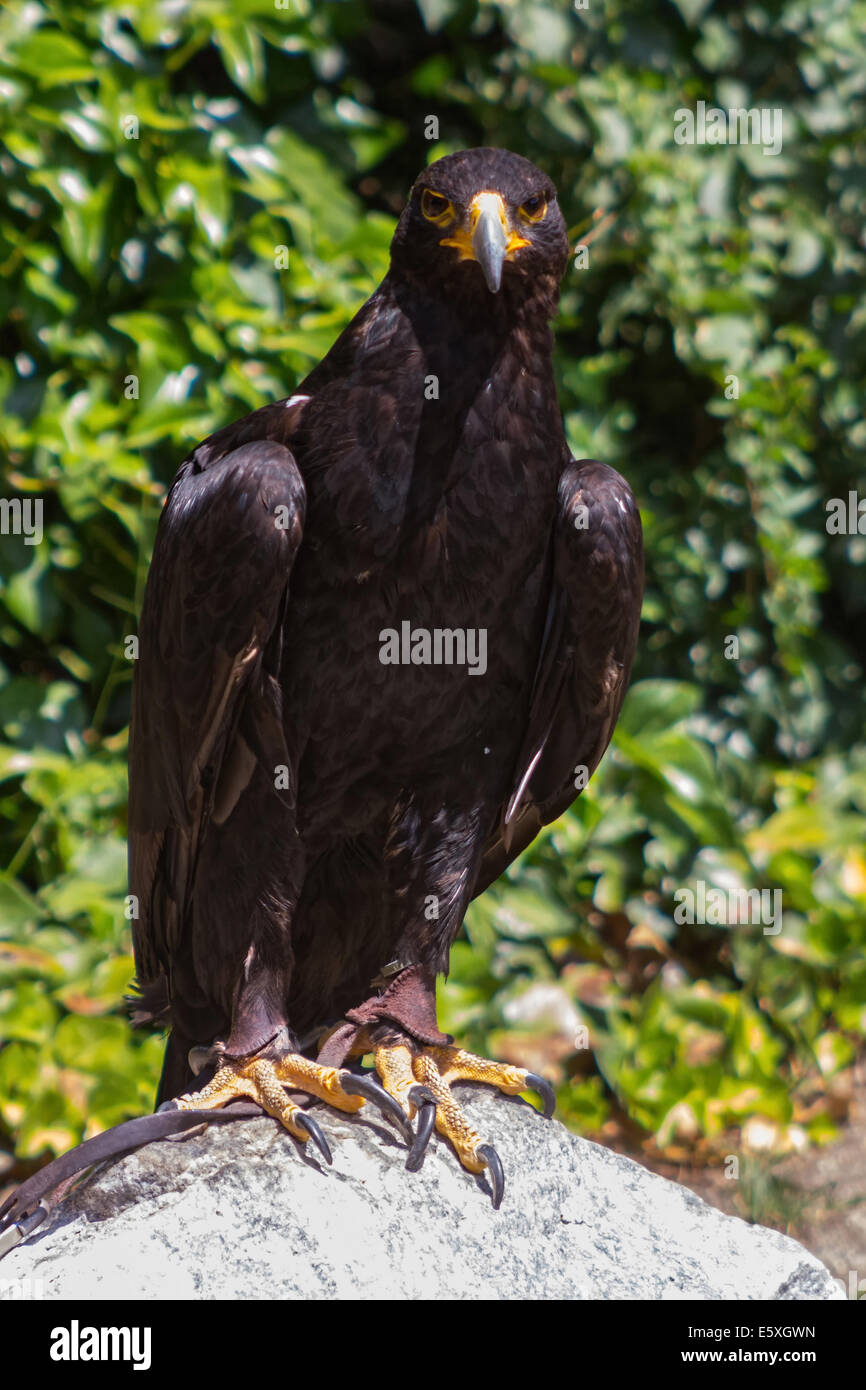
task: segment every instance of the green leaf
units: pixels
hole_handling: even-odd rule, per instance
[[[634,683],[628,691],[618,727],[629,736],[646,741],[653,735],[681,723],[691,715],[700,703],[700,692],[698,687],[679,681],[656,679]]]
[[[58,30],[45,28],[31,33],[18,44],[15,53],[15,60],[21,71],[36,78],[41,86],[48,87],[91,78],[94,74],[92,58],[87,49],[72,36]]]

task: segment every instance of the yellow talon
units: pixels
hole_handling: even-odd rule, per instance
[[[225,1061],[213,1078],[202,1090],[179,1098],[176,1102],[179,1108],[188,1110],[216,1108],[239,1098],[253,1099],[269,1114],[280,1121],[295,1138],[305,1144],[310,1136],[310,1120],[305,1111],[285,1094],[286,1087],[307,1093],[342,1111],[355,1113],[365,1105],[364,1097],[347,1094],[342,1088],[338,1069],[321,1067],[296,1053],[273,1061],[264,1058]]]
[[[411,1118],[419,1108],[419,1096],[413,1087],[424,1087],[435,1106],[433,1114],[431,1102],[420,1102],[419,1132],[410,1152],[407,1166],[415,1171],[420,1166],[432,1126],[451,1142],[463,1167],[476,1175],[487,1171],[493,1190],[494,1206],[499,1206],[504,1189],[502,1166],[494,1148],[484,1141],[468,1120],[452,1093],[452,1083],[466,1080],[493,1085],[508,1095],[517,1095],[529,1089],[537,1090],[544,1098],[546,1115],[551,1114],[554,1106],[553,1089],[547,1081],[526,1070],[480,1057],[454,1046],[432,1046],[413,1051],[404,1044],[379,1046],[375,1051],[375,1065],[385,1089]]]

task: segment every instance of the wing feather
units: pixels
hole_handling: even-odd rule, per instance
[[[615,470],[595,460],[573,461],[564,469],[559,485],[552,590],[525,735],[512,792],[484,854],[473,894],[477,897],[535,837],[541,828],[561,815],[574,800],[597,767],[612,736],[629,681],[637,640],[643,591],[643,547],[639,513],[629,485]]]
[[[272,439],[249,440],[249,422],[241,422],[238,435],[215,436],[183,463],[171,488],[159,526],[141,614],[139,657],[134,674],[129,763],[129,832],[130,888],[138,903],[133,935],[138,979],[145,996],[156,980],[168,979],[188,911],[198,849],[210,819],[225,820],[249,781],[257,760],[292,766],[283,731],[279,679],[283,624],[291,570],[302,539],[306,497],[303,480],[290,449]]]

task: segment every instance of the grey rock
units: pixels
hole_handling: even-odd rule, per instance
[[[268,1118],[218,1127],[181,1142],[156,1143],[108,1166],[69,1196],[38,1231],[0,1264],[0,1282],[25,1279],[41,1297],[61,1299],[649,1299],[842,1299],[845,1295],[823,1265],[790,1237],[724,1215],[689,1192],[617,1154],[573,1135],[526,1104],[468,1085],[460,1093],[473,1124],[500,1152],[507,1176],[502,1210],[493,1211],[486,1181],[462,1170],[448,1146],[434,1134],[423,1168],[417,1175],[405,1171],[406,1146],[399,1134],[374,1115],[347,1117],[317,1106],[316,1113],[335,1156],[329,1169]]]

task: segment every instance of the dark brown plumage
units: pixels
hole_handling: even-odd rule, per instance
[[[181,464],[161,518],[142,612],[130,748],[130,878],[140,908],[134,934],[142,1016],[167,1020],[172,1027],[159,1099],[176,1097],[193,1083],[188,1050],[217,1043],[231,1057],[315,1054],[320,1035],[341,1020],[345,1051],[361,1022],[369,1045],[405,1041],[413,1052],[438,1039],[432,993],[468,904],[577,794],[575,768],[595,769],[611,737],[627,684],[637,637],[642,587],[641,522],[624,479],[602,463],[571,461],[556,400],[550,327],[569,250],[551,182],[529,162],[505,151],[479,149],[442,159],[420,175],[395,233],[390,272],[293,399],[265,407],[211,436]],[[422,629],[486,633],[486,672],[455,664],[382,664],[383,632]]]

